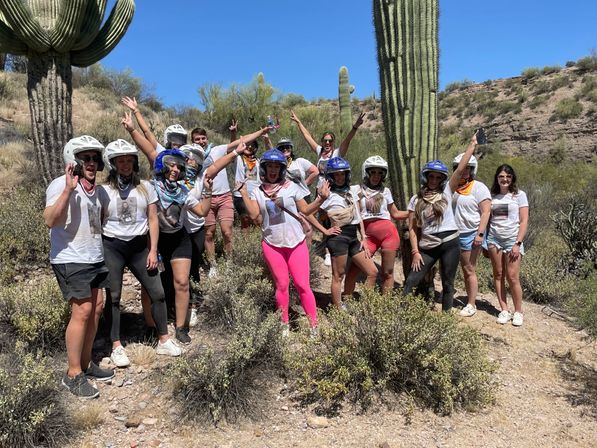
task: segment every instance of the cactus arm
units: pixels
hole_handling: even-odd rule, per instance
[[[94,64],[110,53],[124,35],[133,18],[135,7],[134,0],[118,0],[108,19],[94,40],[85,48],[71,53],[71,62],[73,66],[84,67]]]
[[[90,45],[92,41],[96,38],[101,28],[107,5],[107,0],[89,0],[87,4],[87,8],[84,14],[83,22],[80,29],[79,40],[73,45],[72,50],[74,51],[83,49]]]
[[[0,52],[5,53],[9,53],[15,55],[23,55],[27,54],[28,47],[19,39],[15,35],[14,31],[10,27],[0,20]]]
[[[87,4],[87,0],[63,0],[60,5],[61,7],[54,27],[50,35],[50,39],[53,47],[58,53],[63,53],[71,50],[79,35],[80,30]]]
[[[0,10],[3,14],[7,22],[20,40],[31,49],[37,52],[44,52],[52,48],[48,34],[34,18],[31,11],[23,1],[17,0],[2,0],[0,3]]]

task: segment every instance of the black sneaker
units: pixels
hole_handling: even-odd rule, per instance
[[[99,396],[99,391],[93,386],[89,382],[87,378],[83,372],[71,379],[66,372],[62,379],[62,385],[70,391],[71,393],[80,398],[86,399],[90,399],[95,398]]]
[[[92,361],[87,369],[83,371],[86,377],[95,379],[97,381],[107,381],[111,379],[115,376],[113,369],[105,369],[100,367]]]
[[[176,338],[180,343],[187,344],[191,342],[191,339],[188,333],[189,333],[189,328],[187,327],[177,327],[175,331],[175,336]]]

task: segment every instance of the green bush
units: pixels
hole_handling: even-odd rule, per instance
[[[533,110],[546,103],[549,98],[549,95],[537,95],[532,98],[528,103],[529,108]]]
[[[581,99],[589,102],[594,104],[597,103],[597,76],[588,76],[583,79],[582,84],[580,90],[577,95],[577,99]]]
[[[521,74],[522,78],[526,80],[529,80],[539,76],[541,74],[541,70],[538,68],[528,68],[524,70],[523,70]]]
[[[533,85],[532,89],[534,94],[537,95],[543,94],[551,91],[551,83],[546,80],[540,80],[533,84]]]
[[[69,311],[67,303],[63,297],[55,279],[51,277],[39,278],[35,283],[25,284],[17,284],[10,286],[0,287],[0,320],[16,337],[31,349],[40,349],[48,352],[52,352],[63,348],[64,334],[68,320]]]
[[[444,92],[450,93],[451,92],[462,89],[475,84],[473,80],[465,79],[461,81],[457,81],[450,83],[448,83],[444,89]]]
[[[580,281],[576,282],[577,288],[574,295],[566,302],[565,307],[570,314],[575,317],[578,325],[583,328],[593,337],[597,337],[597,270],[593,269],[588,276]]]
[[[583,110],[583,106],[577,100],[573,98],[564,98],[557,103],[555,107],[554,111],[551,117],[550,116],[550,121],[554,121],[557,120],[565,122],[569,119],[577,118],[581,115]]]
[[[25,354],[20,348],[15,351],[3,352],[0,356],[0,446],[7,447],[37,447],[41,446],[54,447],[65,446],[68,441],[71,426],[67,420],[66,412],[60,399],[55,376],[50,364],[47,359],[29,353]]]
[[[586,57],[579,59],[576,63],[576,70],[582,73],[597,70],[597,54],[594,53]]]
[[[553,92],[563,87],[570,87],[572,86],[572,82],[568,76],[559,76],[555,78],[551,81],[550,89]]]
[[[576,63],[575,61],[568,61],[565,63],[565,67],[570,68],[570,67],[574,67]]]
[[[0,284],[10,283],[17,273],[29,271],[32,265],[47,264],[49,245],[48,230],[43,221],[44,193],[40,186],[31,185],[26,189],[22,187],[0,196]]]
[[[457,409],[476,409],[492,402],[491,385],[492,365],[488,359],[479,334],[471,328],[461,325],[449,314],[432,312],[423,300],[411,297],[403,298],[396,294],[383,296],[373,291],[365,291],[359,301],[349,301],[349,312],[331,311],[329,315],[329,325],[322,325],[320,341],[313,341],[291,356],[289,365],[296,378],[300,397],[307,403],[317,403],[325,412],[334,412],[347,399],[364,409],[370,406],[374,397],[381,395],[381,399],[390,394],[402,394],[441,414],[449,414]]]
[[[561,66],[557,65],[552,65],[554,66],[546,66],[541,69],[541,74],[543,75],[547,75],[560,72],[562,70]]]

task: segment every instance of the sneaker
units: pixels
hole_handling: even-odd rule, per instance
[[[324,259],[324,265],[327,266],[331,266],[332,264],[331,259],[331,255],[328,253],[326,253]]]
[[[523,314],[520,312],[515,312],[513,315],[512,321],[512,325],[518,327],[523,325]]]
[[[169,356],[174,357],[180,356],[182,353],[182,349],[176,345],[172,339],[169,339],[164,343],[159,342],[155,352],[159,355],[165,355]]]
[[[187,327],[180,327],[175,329],[175,336],[177,340],[183,344],[189,344],[191,341],[191,339],[188,333],[189,333],[189,328]]]
[[[476,312],[477,311],[475,306],[471,304],[467,304],[459,313],[460,316],[469,317],[473,316]]]
[[[87,378],[92,378],[98,381],[107,381],[113,378],[115,374],[113,369],[105,369],[100,367],[92,361],[87,369],[84,370],[84,373]]]
[[[130,361],[123,346],[118,346],[112,350],[110,357],[111,362],[118,367],[126,367],[130,365]]]
[[[290,329],[289,324],[282,324],[282,337],[284,338],[288,338],[290,334]]]
[[[196,308],[192,308],[190,309],[189,326],[191,327],[195,327],[199,323],[198,312]]]
[[[513,318],[512,317],[511,313],[507,310],[504,310],[500,312],[497,319],[497,323],[501,324],[505,324],[511,320]]]
[[[99,396],[99,391],[95,387],[91,385],[83,372],[71,379],[66,372],[63,377],[61,382],[63,386],[69,390],[72,394],[80,398],[89,399],[95,398]]]
[[[213,278],[217,276],[217,270],[215,266],[211,266],[209,270],[208,275],[209,278]]]

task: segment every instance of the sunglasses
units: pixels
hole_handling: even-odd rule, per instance
[[[283,146],[279,146],[278,149],[282,151],[291,150],[293,149],[293,147],[289,145],[281,145]]]
[[[180,170],[178,171],[183,171],[185,170],[185,166],[186,165],[172,162],[170,163],[166,163],[166,164],[169,168],[173,168],[175,166]]]
[[[385,171],[379,170],[370,170],[368,171],[370,175],[378,175],[383,176],[385,173]]]
[[[94,163],[98,164],[101,162],[101,156],[97,155],[93,155],[85,154],[83,155],[78,155],[76,159],[80,160],[85,163],[96,162]]]
[[[331,143],[335,140],[331,139],[323,139],[322,141],[325,143]]]

